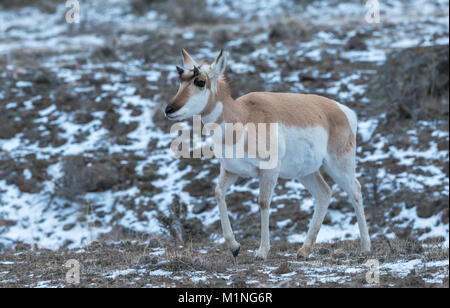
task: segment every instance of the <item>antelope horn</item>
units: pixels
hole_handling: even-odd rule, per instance
[[[194,76],[194,77],[199,75],[200,73],[199,68],[198,70],[197,66],[194,66],[193,72]]]
[[[184,73],[184,69],[182,67],[178,66],[176,66],[176,68],[180,76]]]

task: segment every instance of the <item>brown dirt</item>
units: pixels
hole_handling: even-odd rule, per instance
[[[448,287],[448,268],[418,265],[403,277],[393,271],[383,269],[383,265],[417,259],[426,262],[448,260],[448,250],[440,248],[439,244],[423,248],[422,243],[406,241],[374,241],[374,252],[368,255],[359,253],[359,243],[352,241],[345,241],[335,244],[318,244],[312,258],[305,261],[296,261],[295,254],[298,246],[284,242],[274,241],[268,259],[263,262],[254,260],[254,253],[247,250],[257,248],[257,242],[250,240],[242,242],[243,248],[240,255],[235,259],[223,245],[213,245],[207,241],[196,241],[181,247],[172,242],[159,238],[149,238],[144,235],[128,234],[129,240],[114,241],[97,241],[82,249],[50,251],[36,247],[17,245],[15,250],[7,251],[0,256],[0,287],[7,287],[131,287],[316,287]],[[381,267],[379,284],[368,284],[365,277],[368,270],[364,265],[370,259],[379,260]],[[63,265],[72,258],[80,263],[80,284],[68,284],[65,279],[68,269]],[[441,282],[427,282],[426,278],[431,278],[439,273],[444,276]],[[340,252],[343,257],[336,257],[334,252]]]

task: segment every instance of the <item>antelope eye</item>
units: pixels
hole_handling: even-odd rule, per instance
[[[201,88],[205,87],[205,83],[206,85],[205,81],[197,79],[194,80],[194,85],[195,85],[200,88]]]

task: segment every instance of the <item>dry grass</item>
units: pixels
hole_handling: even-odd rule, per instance
[[[243,242],[242,254],[234,259],[223,246],[211,246],[211,242],[201,243],[191,242],[184,246],[178,246],[169,241],[153,238],[143,242],[139,240],[125,240],[117,242],[95,242],[81,250],[61,249],[57,251],[51,251],[39,249],[32,250],[20,245],[16,251],[7,251],[0,258],[1,287],[25,287],[46,286],[72,287],[64,281],[66,270],[63,266],[68,259],[77,259],[81,266],[81,281],[79,287],[264,287],[366,287],[364,263],[370,259],[377,259],[381,265],[420,260],[424,262],[448,260],[448,249],[434,244],[426,244],[413,241],[396,241],[379,240],[374,242],[374,252],[368,255],[360,254],[358,241],[345,241],[332,244],[319,244],[309,260],[301,261],[296,260],[295,253],[298,245],[275,241],[269,257],[265,262],[253,260],[253,251],[258,247],[255,241]],[[381,271],[379,284],[374,287],[443,287],[448,285],[448,268],[420,266],[416,267],[404,277],[400,277],[395,272]],[[429,282],[435,275],[440,275],[442,283]],[[6,264],[10,261],[14,262],[14,266]]]
[[[16,0],[12,1],[1,1],[0,4],[0,9],[19,9],[24,7],[35,6],[39,7],[42,11],[52,13],[54,13],[58,4],[61,4],[61,1],[53,0],[42,0],[38,1],[32,0]]]

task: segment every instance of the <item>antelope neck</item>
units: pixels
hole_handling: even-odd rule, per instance
[[[218,124],[227,123],[246,123],[247,112],[242,105],[237,102],[231,97],[230,90],[228,84],[224,81],[217,81],[216,93],[211,92],[208,103],[201,114],[203,124],[214,123]]]

